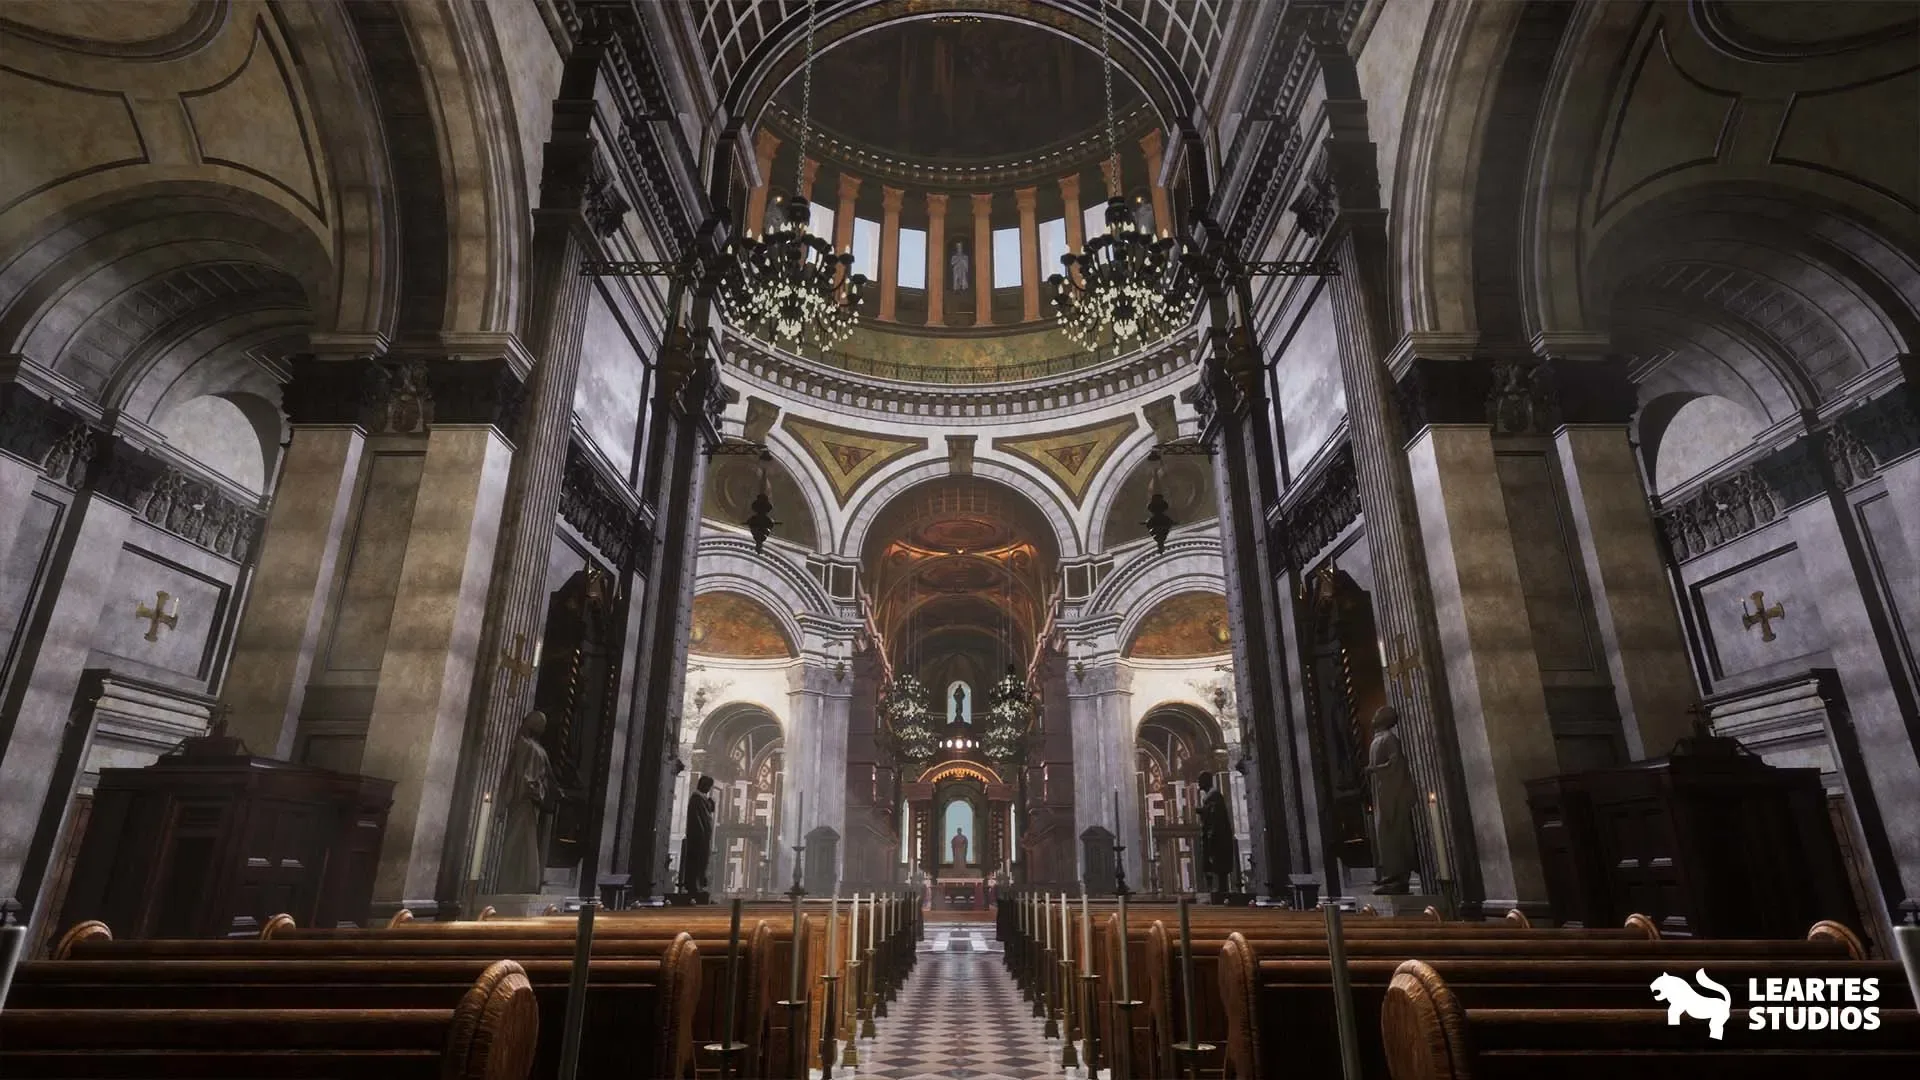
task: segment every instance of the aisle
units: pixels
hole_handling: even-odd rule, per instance
[[[991,923],[929,924],[918,964],[885,1019],[878,1023],[878,1039],[860,1048],[864,1057],[857,1080],[1042,1080],[1064,1076],[1058,1065],[1059,1044],[1043,1041],[1044,1022],[1035,1016],[1004,966]]]

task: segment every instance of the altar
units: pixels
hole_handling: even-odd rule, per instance
[[[984,910],[986,906],[986,879],[976,874],[943,875],[938,879],[935,894],[935,910]]]

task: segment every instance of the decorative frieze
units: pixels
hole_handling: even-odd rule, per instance
[[[265,515],[259,507],[238,501],[213,484],[186,473],[121,440],[112,439],[98,457],[91,486],[95,492],[122,505],[152,525],[235,562],[248,563],[256,548]]]
[[[1844,487],[1850,487],[1872,477],[1887,463],[1920,449],[1920,410],[1916,410],[1912,388],[1898,387],[1858,406],[1834,422],[1828,434],[1827,451],[1838,482]]]
[[[419,359],[389,360],[367,357],[348,360],[324,360],[309,356],[295,356],[288,361],[293,375],[283,388],[283,406],[293,424],[351,424],[378,434],[426,434],[436,424],[490,424],[511,435],[517,428],[523,388],[519,377],[505,358],[482,360]]]
[[[1411,437],[1430,424],[1487,424],[1494,435],[1550,435],[1563,424],[1628,424],[1637,408],[1636,392],[1624,364],[1611,360],[1571,360],[1561,357],[1512,356],[1453,360],[1414,358],[1397,382],[1396,395],[1405,437]]]
[[[1342,442],[1324,467],[1299,490],[1298,495],[1287,503],[1275,525],[1277,545],[1290,569],[1300,570],[1339,536],[1360,514],[1359,492],[1351,443]]]
[[[569,442],[560,505],[560,516],[604,554],[614,565],[622,567],[638,565],[635,554],[652,548],[652,536],[629,496],[624,495],[619,486],[602,472],[579,444]]]
[[[17,383],[0,384],[0,450],[40,467],[55,481],[70,487],[79,487],[84,482],[87,465],[94,453],[94,432],[84,421]]]
[[[1825,486],[1811,439],[1802,439],[1749,466],[1710,481],[1690,497],[1659,512],[1660,527],[1676,562],[1685,561],[1731,542],[1772,522],[1788,509],[1820,494]]]

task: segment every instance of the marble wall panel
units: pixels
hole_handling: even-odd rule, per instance
[[[1740,541],[1721,568],[1688,579],[1687,596],[1702,636],[1711,679],[1716,683],[1744,683],[1768,678],[1814,664],[1825,654],[1830,644],[1796,546],[1782,530],[1768,529]],[[1762,592],[1769,611],[1778,603],[1785,616],[1770,620],[1774,640],[1766,640],[1762,625],[1745,626],[1742,619],[1756,612],[1753,593]]]
[[[24,503],[24,513],[15,542],[0,569],[0,677],[10,670],[18,639],[30,614],[33,600],[39,593],[41,579],[51,556],[66,509],[63,502],[37,492]]]
[[[639,348],[598,291],[590,296],[585,324],[581,365],[577,386],[575,408],[579,423],[599,450],[623,474],[630,468],[634,450],[634,439],[645,379]]]
[[[371,453],[365,490],[354,524],[325,653],[324,671],[377,673],[384,653],[424,459],[420,449],[379,450]]]
[[[1341,377],[1330,294],[1323,291],[1282,348],[1277,370],[1277,397],[1285,429],[1289,469],[1297,473],[1316,457],[1347,412]]]
[[[208,565],[189,544],[143,523],[136,523],[112,568],[99,568],[107,573],[111,584],[104,588],[93,652],[96,663],[152,677],[176,676],[202,684],[210,681],[232,611],[235,588],[243,568],[223,560]],[[167,593],[165,613],[173,617],[172,625],[146,614],[160,610],[159,593]]]

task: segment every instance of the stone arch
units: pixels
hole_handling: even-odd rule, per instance
[[[1639,411],[1638,434],[1645,475],[1654,494],[1663,494],[1709,472],[1720,463],[1746,449],[1768,425],[1739,402],[1720,395],[1681,391],[1659,395]]]
[[[802,616],[831,617],[836,607],[819,583],[802,568],[775,553],[755,552],[750,540],[734,535],[709,533],[701,538],[698,549],[695,585],[696,593],[723,590],[743,592],[769,607],[775,614],[789,620],[795,644],[803,639],[798,635]]]
[[[1218,592],[1224,595],[1226,591],[1222,544],[1218,534],[1210,535],[1193,535],[1171,539],[1164,553],[1148,552],[1126,562],[1109,575],[1086,605],[1083,617],[1116,616],[1121,618],[1123,628],[1128,628],[1128,617],[1134,618],[1161,599],[1177,592],[1200,590]]]
[[[1009,489],[1031,503],[1049,524],[1052,540],[1061,559],[1082,553],[1082,537],[1066,504],[1054,488],[1026,472],[987,458],[975,458],[971,476]],[[854,503],[845,523],[839,551],[857,554],[865,549],[870,531],[879,514],[902,495],[914,488],[952,475],[950,463],[943,458],[903,468],[872,488]]]

